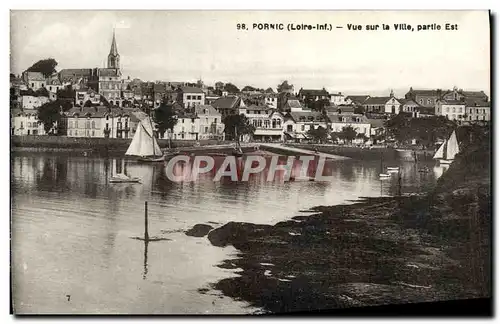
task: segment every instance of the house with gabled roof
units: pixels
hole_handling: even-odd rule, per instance
[[[392,90],[389,97],[370,97],[366,99],[362,106],[363,106],[366,112],[372,112],[384,114],[399,114],[400,108],[400,103],[394,96]]]
[[[222,116],[215,108],[210,105],[196,105],[195,108],[195,113],[199,119],[199,139],[217,139],[223,137],[224,125],[222,122]]]
[[[369,138],[371,134],[371,125],[367,117],[361,114],[349,113],[344,113],[332,112],[326,114],[329,121],[329,124],[331,132],[342,132],[344,127],[351,126],[355,130],[357,134],[363,134]]]
[[[286,138],[290,140],[300,141],[308,138],[307,133],[310,129],[316,129],[321,126],[321,127],[326,128],[329,121],[325,117],[321,112],[313,111],[304,111],[292,111],[285,114],[284,130]]]
[[[66,132],[66,136],[71,137],[88,137],[111,138],[132,138],[135,129],[131,129],[131,118],[134,110],[130,108],[110,108],[105,106],[83,107],[76,107],[76,106],[64,113],[64,121]]]

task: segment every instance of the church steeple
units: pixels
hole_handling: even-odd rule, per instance
[[[109,55],[108,56],[108,62],[107,67],[110,68],[119,69],[120,67],[120,56],[118,53],[116,42],[115,34],[115,30],[113,30],[113,37]]]

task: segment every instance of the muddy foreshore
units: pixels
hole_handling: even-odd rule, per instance
[[[245,301],[270,313],[311,312],[355,307],[491,297],[491,251],[491,203],[489,147],[471,145],[459,156],[440,180],[432,193],[421,196],[378,198],[367,198],[353,205],[326,206],[313,208],[313,216],[297,216],[273,226],[231,222],[209,232],[207,237],[214,246],[232,245],[240,251],[233,259],[225,260],[219,267],[236,270],[239,275],[211,284],[211,288],[222,291],[226,296]]]

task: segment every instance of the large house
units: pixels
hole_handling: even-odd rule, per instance
[[[44,125],[38,119],[38,111],[35,109],[11,109],[11,135],[16,135],[20,136],[29,135],[45,135]]]
[[[222,117],[220,113],[218,113],[216,109],[210,105],[196,105],[195,108],[195,112],[199,120],[199,139],[208,139],[219,138],[223,136],[224,126],[222,122]]]
[[[22,77],[23,81],[27,84],[28,88],[29,88],[35,91],[41,88],[44,88],[46,84],[46,79],[44,75],[40,72],[30,72],[26,71],[22,73]]]
[[[436,90],[427,90],[429,89],[418,90],[420,89],[414,90],[411,86],[410,89],[405,95],[405,99],[410,99],[412,100],[421,106],[426,107],[434,107],[436,103],[442,96],[442,91],[438,89]]]
[[[196,106],[197,105],[205,105],[205,94],[202,90],[202,89],[194,87],[181,87],[182,95],[182,102],[185,108],[191,108]]]
[[[249,105],[243,114],[249,119],[249,123],[255,127],[253,138],[254,140],[271,141],[282,141],[284,136],[283,129],[284,119],[284,115],[280,112],[273,108],[267,106]]]
[[[468,121],[490,121],[491,117],[490,118],[490,114],[491,108],[490,110],[491,103],[481,100],[473,99],[469,99],[464,102],[466,103],[464,119]]]
[[[336,93],[330,93],[330,103],[336,106],[340,105],[344,105],[347,104],[345,95],[340,92]]]
[[[368,95],[350,95],[345,98],[346,104],[352,104],[356,106],[362,106],[366,100],[371,96]]]
[[[101,98],[100,94],[97,93],[94,89],[87,87],[86,88],[82,88],[78,90],[75,90],[75,104],[79,106],[84,106],[89,100],[92,105],[99,105]]]
[[[135,132],[135,128],[131,128],[132,123],[130,119],[134,119],[131,109],[110,108],[103,106],[96,106],[94,107],[74,107],[64,113],[64,126],[67,137],[89,137],[112,138],[131,138]]]
[[[450,100],[440,99],[436,101],[435,108],[435,116],[444,116],[451,120],[464,120],[464,114],[466,113],[465,108],[466,104],[465,101],[459,100]]]
[[[223,119],[229,115],[237,114],[241,114],[246,112],[246,106],[243,101],[241,97],[233,95],[230,96],[220,97],[213,102],[212,105],[221,115]]]
[[[314,111],[292,111],[285,114],[284,130],[288,140],[291,139],[296,141],[300,141],[308,138],[307,133],[310,129],[316,129],[321,126],[326,129],[327,127],[327,121],[321,112]]]
[[[31,90],[24,91],[20,91],[20,95],[19,99],[21,108],[24,109],[35,109],[50,101],[47,91],[41,90],[35,92],[30,89]]]
[[[370,112],[386,114],[399,114],[400,108],[400,103],[394,96],[392,91],[390,97],[370,97],[363,102],[363,106],[366,112]]]
[[[351,126],[355,130],[357,134],[363,134],[369,138],[371,134],[371,125],[367,117],[361,114],[347,113],[327,113],[328,118],[331,132],[342,132],[344,127]]]
[[[177,124],[173,127],[172,139],[179,140],[194,140],[196,141],[200,139],[200,119],[195,113],[187,112],[179,112],[177,116]]]

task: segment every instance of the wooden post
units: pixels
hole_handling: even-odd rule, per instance
[[[145,224],[144,239],[145,241],[149,241],[148,226],[148,204],[146,200],[145,202]]]

